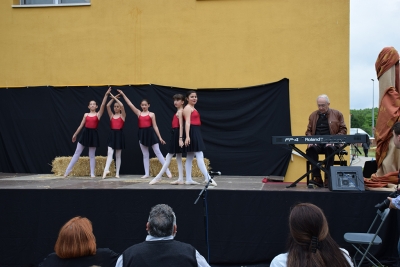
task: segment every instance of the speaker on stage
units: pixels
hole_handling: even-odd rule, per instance
[[[376,160],[372,160],[370,161],[366,161],[364,165],[363,174],[364,177],[366,178],[370,178],[373,173],[376,173],[377,169],[377,164]]]
[[[361,166],[331,166],[331,175],[329,181],[329,189],[332,191],[365,191],[364,184],[364,180]]]

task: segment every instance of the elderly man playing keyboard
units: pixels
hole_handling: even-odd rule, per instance
[[[317,97],[317,102],[318,110],[314,111],[309,117],[309,121],[306,133],[307,136],[318,135],[347,135],[347,129],[342,112],[330,108],[330,102],[327,95],[324,94]],[[309,144],[307,149],[306,154],[315,161],[318,161],[318,154],[325,154],[325,157],[328,157],[325,167],[328,171],[333,164],[334,160],[334,156],[329,157],[330,155],[334,153],[338,146],[334,144]],[[314,168],[312,174],[312,182],[319,186],[323,186],[327,187],[329,177],[325,176],[325,181],[323,182],[319,168]]]

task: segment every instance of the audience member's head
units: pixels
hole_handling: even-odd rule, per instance
[[[289,249],[288,253],[287,266],[291,267],[332,266],[339,267],[346,266],[350,266],[343,253],[336,242],[331,238],[327,221],[323,211],[318,207],[310,203],[301,203],[292,208],[289,218],[289,227],[290,231],[289,242]]]
[[[151,209],[147,224],[147,230],[150,235],[156,237],[165,237],[175,235],[177,227],[176,224],[176,219],[175,214],[170,206],[163,204],[158,204]]]
[[[93,233],[91,221],[86,218],[78,216],[71,219],[61,228],[54,248],[56,253],[59,258],[73,258],[91,255],[96,255],[96,242],[95,237]]]

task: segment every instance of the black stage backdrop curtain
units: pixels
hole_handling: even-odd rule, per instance
[[[120,253],[130,246],[145,240],[146,234],[145,226],[151,207],[162,202],[173,208],[177,218],[178,231],[176,240],[188,243],[194,246],[203,256],[208,257],[205,242],[204,211],[200,200],[197,205],[192,205],[201,190],[135,190],[71,189],[65,190],[51,189],[47,190],[27,189],[0,189],[0,266],[28,267],[37,265],[50,253],[54,252],[54,246],[61,226],[71,218],[80,215],[88,218],[92,221],[97,247],[106,247]],[[380,203],[387,197],[388,192],[357,192],[281,191],[217,190],[208,190],[208,212],[210,251],[210,260],[212,264],[239,266],[260,263],[268,263],[277,255],[285,252],[289,232],[288,223],[290,208],[300,202],[314,203],[323,209],[328,221],[330,233],[334,240],[354,256],[355,250],[342,238],[345,232],[366,232],[376,213],[375,204]],[[391,210],[390,214],[379,234],[383,241],[382,245],[373,247],[373,254],[380,259],[387,259],[397,256],[397,242],[399,238],[399,211]]]
[[[212,169],[231,175],[270,175],[285,176],[292,151],[285,146],[271,145],[271,135],[291,135],[289,95],[289,79],[283,79],[275,83],[239,89],[206,89],[198,90],[198,103],[195,107],[201,114],[203,136],[206,146],[204,156],[210,160]],[[106,86],[86,87],[47,87],[0,89],[0,172],[21,173],[51,173],[51,161],[58,156],[72,156],[76,148],[76,143],[72,143],[71,139],[82,119],[90,100],[95,100],[100,105],[106,91]],[[117,93],[116,89],[122,89],[136,107],[140,108],[140,102],[144,97],[150,101],[150,110],[156,114],[157,122],[162,137],[168,143],[170,135],[172,117],[176,110],[173,104],[172,96],[177,93],[187,94],[188,89],[167,87],[156,85],[143,85],[139,86],[113,86],[113,94]],[[122,152],[121,174],[143,174],[142,156],[137,137],[137,117],[126,105],[127,115],[124,130],[127,148]],[[109,131],[109,118],[106,109],[98,127],[102,147],[97,148],[96,155],[108,155],[106,142]],[[167,152],[167,146],[160,146],[164,156]],[[83,151],[82,156],[87,156],[87,148]]]

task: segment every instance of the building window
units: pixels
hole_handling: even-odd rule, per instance
[[[57,0],[63,4],[78,3],[90,3],[90,0]]]
[[[90,3],[90,0],[20,0],[20,5],[50,5],[75,4],[86,4]]]
[[[53,1],[54,0],[23,0],[21,4],[26,5],[30,5],[45,4],[54,4]]]

